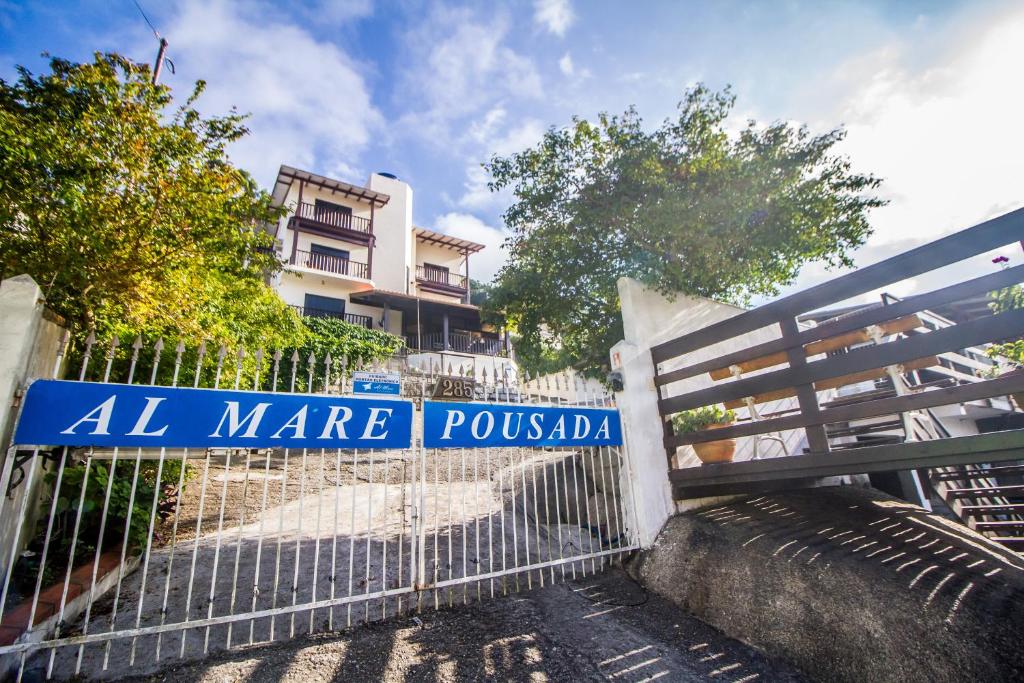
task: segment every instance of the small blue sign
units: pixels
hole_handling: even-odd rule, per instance
[[[617,446],[622,444],[621,424],[618,411],[613,409],[569,407],[547,407],[518,404],[497,404],[438,402],[427,401],[424,405],[424,446],[428,448],[474,447],[563,446]]]
[[[353,394],[376,395],[400,395],[400,374],[392,372],[372,372],[358,371],[353,373],[352,380]]]
[[[30,385],[14,439],[18,445],[61,446],[304,448],[408,448],[411,444],[412,404],[407,401],[299,394],[289,394],[92,383],[72,381],[38,380]]]

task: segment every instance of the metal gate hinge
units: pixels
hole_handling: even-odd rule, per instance
[[[16,408],[20,407],[23,398],[26,392],[26,389],[22,387],[17,387],[14,392],[12,398],[11,408]]]

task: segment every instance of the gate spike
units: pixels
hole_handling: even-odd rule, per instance
[[[186,349],[185,345],[182,339],[179,340],[175,348],[175,351],[179,356],[183,354]]]
[[[293,351],[293,353],[291,357],[291,362],[294,363],[298,363],[300,359],[300,356],[297,349]]]
[[[158,369],[162,359],[162,353],[165,347],[164,341],[162,337],[159,337],[157,341],[154,345],[154,358],[150,382],[151,385],[156,383],[156,377]]]
[[[239,362],[240,363],[245,358],[246,354],[244,347],[239,347],[238,352],[237,350],[236,356]]]
[[[554,378],[555,385],[555,389],[556,391],[560,391],[561,390],[560,377],[557,373]]]
[[[453,375],[453,368],[450,362],[449,361],[448,370],[448,375]]]
[[[283,356],[283,352],[279,349],[274,352],[272,358],[275,362],[276,363],[280,361],[281,360]]]
[[[254,355],[255,361],[256,359],[257,364],[261,363],[265,353],[263,348],[259,348]]]
[[[217,356],[219,363],[222,363],[228,352],[226,346],[223,344],[220,345]]]
[[[93,345],[96,343],[95,331],[91,330],[85,342],[85,347],[82,359],[82,363],[80,372],[79,381],[85,380],[84,379],[89,362],[91,358]]]

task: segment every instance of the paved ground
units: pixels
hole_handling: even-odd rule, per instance
[[[301,638],[274,645],[254,647],[212,656],[200,662],[177,665],[150,676],[126,680],[231,682],[387,680],[391,681],[473,681],[486,680],[549,681],[590,680],[641,681],[652,680],[805,681],[799,672],[725,636],[657,597],[648,595],[616,568],[599,575],[476,604],[358,627],[343,633]]]

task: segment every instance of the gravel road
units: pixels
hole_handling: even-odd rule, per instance
[[[300,638],[278,644],[221,653],[199,662],[179,665],[133,681],[200,681],[209,683],[290,681],[313,682],[363,680],[398,681],[604,681],[698,681],[806,681],[798,671],[720,633],[657,597],[646,593],[617,568],[601,574],[480,603],[358,627],[345,632]]]

